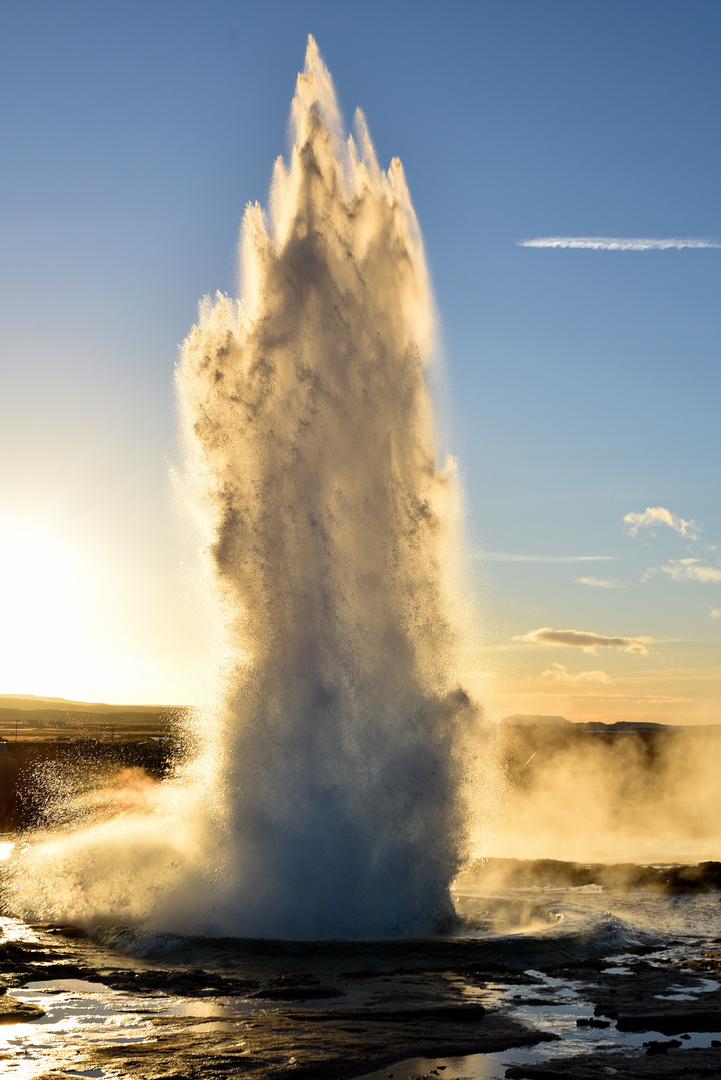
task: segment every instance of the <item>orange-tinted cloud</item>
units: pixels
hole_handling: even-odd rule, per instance
[[[607,636],[591,632],[579,631],[571,629],[563,630],[554,630],[548,626],[530,632],[525,635],[516,636],[512,639],[519,642],[560,646],[580,647],[589,653],[595,654],[598,648],[619,648],[626,652],[648,654],[647,646],[654,643],[654,639],[650,637],[634,637]]]

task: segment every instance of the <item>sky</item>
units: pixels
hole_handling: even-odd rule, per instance
[[[178,351],[205,293],[237,292],[236,242],[244,206],[267,197],[273,160],[287,150],[288,111],[310,32],[330,68],[347,122],[363,107],[381,164],[401,157],[422,230],[442,327],[446,393],[440,412],[443,446],[458,458],[466,491],[468,544],[479,631],[477,668],[489,673],[489,713],[561,714],[574,721],[721,722],[721,501],[719,497],[721,278],[720,6],[714,2],[575,2],[510,0],[341,4],[300,0],[107,2],[0,2],[0,135],[4,161],[0,176],[0,694],[30,693],[107,702],[181,704],[193,699],[209,645],[193,554],[196,542],[170,478],[180,461],[173,382]]]

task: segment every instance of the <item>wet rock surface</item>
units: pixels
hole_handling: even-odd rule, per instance
[[[696,1048],[684,1050],[672,1048],[665,1054],[649,1054],[643,1049],[636,1053],[601,1049],[591,1054],[585,1054],[566,1059],[508,1068],[505,1072],[505,1080],[599,1080],[611,1077],[615,1080],[658,1080],[682,1077],[686,1080],[706,1080],[719,1077],[721,1066],[717,1050]]]
[[[401,1058],[491,1052],[536,1042],[540,1035],[504,1014],[469,1015],[468,1022],[442,1016],[442,1008],[435,1016],[422,1009],[416,1017],[410,1008],[392,1015],[390,1009],[380,1013],[333,1010],[302,1010],[235,1018],[220,1030],[211,1022],[188,1021],[188,1031],[164,1033],[163,1028],[172,1024],[157,1021],[157,1041],[131,1047],[102,1047],[87,1061],[120,1070],[121,1075],[141,1076],[146,1080],[170,1076],[191,1080],[229,1076],[267,1078],[303,1077],[309,1080],[344,1080],[389,1066]]]
[[[601,957],[579,963],[550,967],[545,972],[553,977],[575,981],[579,994],[593,1005],[593,1015],[581,1020],[577,1024],[649,1034],[638,1048],[622,1049],[613,1045],[614,1030],[607,1031],[610,1045],[599,1044],[593,1052],[563,1058],[550,1056],[546,1061],[508,1067],[505,1071],[505,1080],[600,1080],[613,1076],[615,1080],[642,1080],[648,1078],[683,1077],[687,1080],[721,1076],[721,1039],[712,1039],[709,1047],[688,1046],[692,1033],[721,1033],[721,990],[708,983],[719,973],[717,949],[705,950],[692,962],[662,955],[647,959],[627,953],[613,962]],[[640,948],[631,953],[649,953],[648,949]]]
[[[0,1024],[14,1024],[31,1020],[36,1019],[45,1015],[44,1010],[34,1006],[21,1002],[9,994],[3,993],[0,997]]]
[[[42,1017],[42,1010],[12,998],[21,986],[46,982],[49,1003],[57,980],[83,980],[118,993],[113,1009],[143,1014],[143,1035],[131,1043],[84,1043],[73,1050],[72,1069],[77,1073],[101,1069],[112,1078],[141,1077],[145,1080],[191,1080],[244,1077],[266,1080],[295,1077],[311,1080],[350,1080],[381,1069],[391,1073],[400,1061],[417,1058],[434,1059],[536,1046],[536,1062],[503,1066],[507,1080],[591,1080],[721,1076],[721,988],[721,941],[701,942],[688,959],[681,947],[662,952],[643,946],[614,957],[599,956],[523,971],[494,962],[420,965],[414,953],[407,963],[354,968],[320,960],[312,967],[306,954],[287,960],[260,958],[243,967],[199,966],[123,956],[66,927],[37,926],[28,940],[0,941],[0,1022],[17,1023]],[[576,1028],[597,1044],[595,1050],[569,1057],[549,1026],[540,1031],[513,1013],[519,1007],[543,1008],[557,1003],[559,990],[572,986],[582,1005]],[[638,1033],[635,1047],[618,1045],[625,1032]],[[699,1032],[711,1046],[692,1045]],[[172,1013],[172,1003],[181,1001],[184,1014]],[[43,1078],[55,1077],[50,1060]],[[430,1068],[418,1076],[444,1075]],[[57,1076],[68,1076],[58,1062]]]
[[[653,1031],[670,1036],[688,1032],[721,1032],[721,989],[706,984],[714,980],[718,970],[712,965],[706,968],[697,964],[690,968],[685,961],[661,958],[650,960],[626,956],[623,964],[614,964],[602,959],[593,964],[566,965],[548,969],[549,974],[575,980],[581,983],[580,992],[595,1003],[594,1016],[614,1019],[618,1031],[636,1032]],[[598,968],[589,979],[593,967]]]
[[[262,1080],[291,1077],[312,1080],[346,1080],[388,1066],[403,1058],[495,1052],[554,1038],[518,1020],[505,1010],[489,1007],[481,1001],[487,983],[529,981],[529,976],[499,964],[463,966],[462,971],[426,969],[414,964],[352,971],[269,971],[259,964],[256,977],[243,978],[219,969],[161,966],[108,951],[79,935],[37,925],[34,940],[0,943],[0,978],[6,986],[20,987],[47,981],[49,1000],[59,980],[81,980],[129,995],[114,1004],[118,1011],[139,1009],[138,995],[147,995],[161,1012],[145,1016],[144,1036],[131,1043],[82,1044],[73,1050],[72,1068],[75,1073],[101,1069],[114,1078],[139,1077],[145,1080],[209,1080],[224,1077],[250,1077]],[[191,1015],[161,1015],[164,1005],[180,998]],[[206,1002],[211,1011],[207,1017],[201,1014]],[[42,1077],[54,1076],[51,1068]]]
[[[670,864],[661,866],[641,865],[634,863],[578,863],[551,859],[523,860],[504,858],[491,858],[484,861],[482,868],[473,872],[475,880],[481,882],[486,878],[512,880],[515,887],[532,886],[539,883],[561,887],[580,887],[592,885],[619,890],[644,889],[655,892],[678,895],[708,892],[721,889],[721,861],[707,861],[691,865]]]

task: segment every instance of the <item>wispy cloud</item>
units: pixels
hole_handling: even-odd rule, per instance
[[[570,563],[600,561],[616,561],[616,556],[591,555],[585,556],[551,556],[497,552],[481,550],[475,553],[475,557],[485,561],[506,562],[551,563]]]
[[[686,558],[678,560],[671,560],[668,564],[661,567],[661,571],[677,581],[688,580],[704,583],[716,583],[721,582],[721,568],[707,565],[697,558]]]
[[[610,589],[617,589],[622,587],[619,583],[606,579],[600,579],[593,577],[580,577],[582,578],[576,579],[574,583],[595,587]]]
[[[648,645],[654,643],[655,639],[648,637],[614,637],[588,632],[573,630],[556,630],[546,627],[532,631],[525,635],[513,637],[514,641],[537,644],[547,644],[559,646],[581,647],[585,652],[595,655],[598,648],[618,648],[630,653],[648,654]]]
[[[644,512],[630,512],[625,515],[623,520],[628,534],[633,537],[637,535],[639,528],[650,528],[655,526],[664,525],[670,527],[687,539],[695,540],[699,538],[701,527],[693,519],[687,520],[663,507],[647,507]]]
[[[550,669],[543,670],[540,678],[575,684],[580,683],[598,683],[607,684],[612,682],[612,677],[602,670],[582,671],[574,674],[568,671],[567,667],[554,661]]]
[[[548,236],[518,241],[518,246],[534,248],[550,248],[622,251],[630,250],[634,251],[684,249],[721,249],[721,240],[713,238],[628,238],[606,237],[574,237]]]

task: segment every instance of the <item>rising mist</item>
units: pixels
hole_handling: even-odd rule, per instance
[[[419,231],[401,164],[396,158],[387,173],[379,168],[362,113],[355,114],[355,136],[345,139],[332,81],[311,37],[290,114],[293,139],[289,162],[276,161],[269,208],[248,207],[241,234],[241,298],[206,298],[183,348],[177,375],[180,421],[188,458],[183,487],[205,533],[208,580],[222,626],[213,667],[192,723],[195,756],[177,775],[149,795],[147,809],[122,812],[103,824],[57,832],[33,844],[18,858],[8,892],[16,909],[41,917],[140,922],[161,929],[285,938],[372,937],[429,933],[455,916],[448,887],[469,853],[469,789],[480,778],[471,749],[479,728],[479,712],[468,693],[460,660],[470,652],[462,637],[458,591],[459,497],[453,461],[440,468],[426,373],[435,351],[434,306]]]

